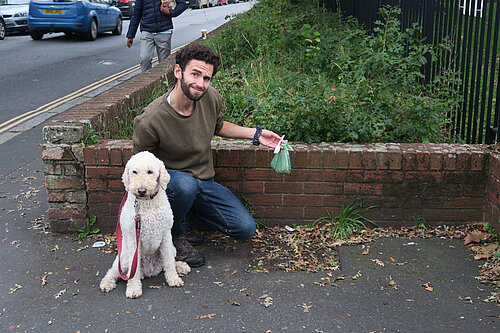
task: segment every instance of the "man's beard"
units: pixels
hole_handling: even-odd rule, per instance
[[[193,101],[197,101],[202,98],[207,91],[208,90],[204,90],[200,95],[193,95],[190,91],[190,86],[184,82],[184,81],[183,77],[180,81],[181,83],[181,88],[187,98]]]

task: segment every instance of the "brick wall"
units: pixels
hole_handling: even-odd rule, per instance
[[[278,175],[269,166],[273,153],[268,149],[252,147],[249,142],[233,141],[213,141],[217,180],[229,187],[240,197],[245,196],[253,203],[256,216],[269,225],[279,225],[311,222],[325,214],[325,209],[331,209],[337,214],[341,207],[361,198],[369,205],[379,205],[365,215],[378,222],[392,225],[411,224],[414,218],[423,218],[426,223],[453,223],[476,222],[486,219],[492,223],[500,217],[499,196],[500,158],[479,145],[375,144],[358,145],[329,143],[309,145],[293,144],[295,151],[291,153],[293,172],[289,175]],[[107,140],[97,145],[83,148],[81,143],[91,128],[102,135],[114,132],[119,124],[115,119],[124,117],[128,109],[143,105],[154,89],[162,86],[175,60],[171,57],[150,70],[127,81],[56,117],[44,127],[42,160],[44,164],[45,183],[48,195],[48,217],[53,232],[68,232],[87,227],[88,217],[96,215],[99,227],[106,231],[113,231],[119,206],[124,190],[120,179],[123,167],[131,154],[131,143],[127,140]]]
[[[278,175],[269,167],[273,154],[269,149],[253,147],[248,141],[216,140],[213,144],[217,180],[232,189],[240,198],[244,196],[253,203],[256,217],[268,225],[280,225],[311,222],[325,214],[325,208],[337,213],[342,207],[356,200],[363,200],[366,204],[379,206],[364,215],[383,225],[413,225],[413,218],[423,218],[426,224],[450,224],[476,222],[484,220],[486,207],[496,207],[496,212],[489,213],[491,218],[498,215],[498,190],[491,187],[491,170],[495,168],[498,186],[498,167],[488,162],[491,158],[498,162],[498,158],[487,153],[482,145],[412,144],[341,144],[325,143],[308,145],[291,143],[295,150],[291,155],[293,170],[289,175]],[[110,140],[94,146],[84,148],[89,217],[95,215],[101,228],[110,232],[115,226],[119,204],[124,192],[121,175],[125,163],[131,155],[131,142],[127,140]]]
[[[489,165],[487,175],[487,190],[485,206],[485,220],[492,222],[500,222],[500,154],[490,154]],[[498,232],[500,233],[500,223],[491,223],[496,227]]]

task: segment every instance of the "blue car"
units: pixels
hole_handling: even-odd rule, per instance
[[[122,31],[122,15],[120,10],[114,6],[111,0],[34,0],[30,2],[28,21],[29,32],[33,40],[41,40],[46,33],[63,32],[68,35],[77,34],[82,36],[86,39],[92,41],[96,39],[98,33],[111,31],[115,35],[121,35]]]

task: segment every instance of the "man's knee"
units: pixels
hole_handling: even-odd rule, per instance
[[[254,218],[249,215],[246,219],[242,219],[240,225],[239,223],[238,229],[232,237],[238,240],[245,240],[249,239],[255,234],[256,230],[256,224]]]
[[[170,196],[185,198],[189,197],[196,196],[198,192],[198,187],[197,180],[192,176],[179,171],[174,171],[168,170],[171,177],[169,184],[167,186],[167,194]]]

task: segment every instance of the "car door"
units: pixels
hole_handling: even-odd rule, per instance
[[[107,10],[107,5],[102,3],[101,0],[89,0],[91,9],[93,9],[96,14],[98,22],[98,31],[101,31],[109,29],[109,20]]]

